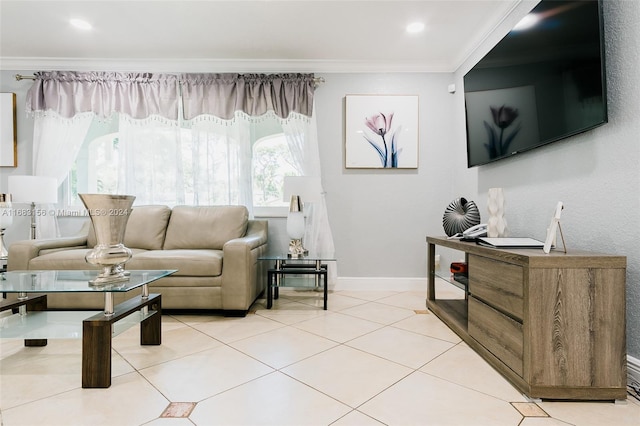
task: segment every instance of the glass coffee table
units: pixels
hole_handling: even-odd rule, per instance
[[[89,284],[100,271],[96,270],[63,270],[41,271],[6,271],[0,275],[0,293],[17,294],[17,299],[0,299],[0,312],[11,310],[14,315],[0,316],[0,338],[24,339],[25,346],[46,346],[48,338],[82,338],[82,388],[108,388],[111,384],[111,367],[112,337],[135,324],[140,323],[140,345],[161,345],[161,294],[149,294],[148,284],[173,273],[178,270],[129,270],[129,281],[97,285]],[[51,293],[104,293],[104,311],[47,311],[47,295]],[[114,306],[113,294],[126,292],[140,288],[141,294]]]
[[[323,289],[323,308],[327,311],[328,295],[328,270],[326,262],[337,261],[334,256],[321,253],[310,253],[307,255],[299,257],[289,257],[287,253],[270,253],[259,257],[259,260],[274,262],[272,268],[267,269],[267,309],[271,309],[273,304],[273,299],[279,299],[279,287],[290,287]],[[304,275],[312,276],[312,280],[305,279]]]

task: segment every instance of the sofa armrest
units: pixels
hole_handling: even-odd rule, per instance
[[[18,241],[11,244],[8,250],[8,257],[7,270],[28,270],[30,260],[40,255],[40,252],[44,250],[86,247],[87,239],[86,235],[65,237],[46,239],[28,240]]]
[[[228,241],[223,247],[224,250],[233,246],[247,246],[251,249],[254,249],[264,244],[267,244],[268,238],[268,221],[264,220],[250,220],[248,224],[247,232],[244,237],[236,238]]]
[[[244,237],[233,239],[224,244],[223,251],[222,296],[222,309],[227,310],[247,310],[257,297],[265,289],[265,281],[260,278],[258,272],[258,257],[266,252],[268,237],[268,220],[250,220],[248,226],[247,233]]]

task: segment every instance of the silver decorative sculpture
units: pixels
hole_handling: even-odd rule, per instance
[[[459,198],[452,201],[446,209],[443,218],[443,227],[448,237],[463,232],[471,227],[479,224],[481,219],[478,207],[473,201],[468,201],[464,198]]]
[[[131,250],[123,245],[123,241],[127,223],[131,212],[135,196],[102,194],[78,194],[87,209],[94,228],[97,244],[91,251],[86,254],[85,259],[89,264],[99,266],[103,268],[96,278],[89,284],[98,285],[126,281],[130,278],[122,266],[133,256]]]

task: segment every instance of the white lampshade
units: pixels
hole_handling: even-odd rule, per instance
[[[13,224],[13,216],[12,205],[11,203],[12,199],[11,194],[0,194],[0,229],[5,229]]]
[[[58,187],[56,178],[44,176],[8,176],[8,188],[13,197],[13,202],[18,203],[29,203],[52,204],[57,203]]]

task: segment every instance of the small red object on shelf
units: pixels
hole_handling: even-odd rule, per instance
[[[458,274],[466,274],[467,272],[467,263],[465,262],[452,262],[450,268],[451,273]]]

